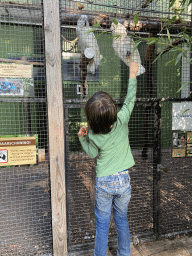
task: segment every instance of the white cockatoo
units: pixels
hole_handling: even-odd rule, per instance
[[[123,25],[118,22],[118,23],[116,26],[113,22],[111,26],[112,35],[114,36],[112,45],[117,56],[128,66],[129,66],[131,60],[132,61],[136,62],[139,66],[139,69],[137,73],[137,76],[142,74],[145,72],[145,68],[141,65],[141,60],[138,49],[136,49],[133,53],[133,49],[135,45],[134,41],[131,37],[127,35],[126,29]]]
[[[102,58],[100,55],[99,47],[98,46],[97,41],[93,32],[87,32],[92,29],[90,28],[87,15],[81,15],[77,22],[77,26],[76,31],[82,53],[83,55],[86,48],[91,48],[94,50],[95,54],[91,62],[90,62],[87,67],[89,73],[90,71],[93,75],[95,72],[95,71],[99,66],[100,62]]]

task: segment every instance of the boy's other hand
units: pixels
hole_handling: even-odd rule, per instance
[[[87,135],[87,128],[84,126],[82,126],[79,131],[78,134],[79,139],[80,138],[86,135]]]

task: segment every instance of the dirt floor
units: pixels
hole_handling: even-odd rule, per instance
[[[132,242],[131,249],[131,256],[191,256],[192,254],[192,236],[188,236],[184,235],[186,236],[178,236],[173,239],[162,239],[157,241],[145,242],[135,245],[134,246]],[[88,251],[90,252],[84,252],[86,251],[79,253],[75,252],[68,254],[71,256],[78,256],[80,255],[93,256],[93,250]],[[116,253],[117,249],[109,246],[109,249],[107,253],[107,256],[114,256],[118,255]]]
[[[152,242],[136,245],[138,246],[132,246],[132,252],[131,256],[153,256],[151,255],[158,256],[191,256],[192,254],[192,237],[186,236],[182,237],[180,237],[173,239],[175,240],[165,239],[154,242]],[[116,255],[111,253],[112,254],[107,256],[111,256]]]

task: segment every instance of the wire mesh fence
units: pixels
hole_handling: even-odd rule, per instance
[[[87,125],[83,110],[86,100],[96,91],[103,90],[107,92],[115,99],[119,109],[127,92],[129,68],[116,53],[116,49],[113,46],[114,36],[110,26],[115,19],[127,28],[127,35],[132,36],[137,43],[139,37],[145,39],[154,36],[161,37],[166,45],[167,35],[160,34],[162,27],[162,19],[172,19],[175,14],[174,9],[169,9],[169,2],[161,1],[146,3],[142,1],[116,1],[112,3],[108,1],[90,2],[83,1],[79,2],[63,1],[61,7],[67,11],[61,14],[61,21],[64,92],[64,101],[66,129],[67,194],[68,210],[68,229],[69,233],[68,240],[69,250],[82,250],[83,246],[93,247],[95,231],[94,216],[94,188],[96,159],[89,159],[82,150],[76,134],[82,125]],[[190,197],[188,193],[190,185],[175,168],[182,169],[189,180],[191,179],[190,170],[191,157],[177,158],[173,157],[172,103],[190,100],[190,66],[189,62],[190,54],[175,65],[166,64],[176,56],[165,47],[164,53],[154,62],[163,46],[161,45],[149,44],[144,40],[138,46],[141,62],[145,69],[145,73],[137,77],[138,82],[137,99],[129,125],[129,135],[130,143],[136,164],[130,170],[132,190],[132,196],[128,213],[132,241],[136,241],[140,236],[163,235],[173,233],[189,231],[191,227]],[[87,94],[83,99],[80,90],[83,79],[81,73],[81,59],[82,49],[86,43],[81,41],[81,35],[78,31],[78,24],[83,15],[87,15],[87,34],[94,33],[92,40],[96,40],[101,58],[98,70],[93,74],[87,72]],[[178,28],[171,31],[170,42],[174,43],[178,39],[179,32],[182,27],[181,23]],[[111,218],[109,237],[112,242],[116,234],[115,226]],[[190,25],[191,15],[186,8],[181,18]],[[135,14],[139,16],[137,26],[132,26]],[[187,47],[184,42],[180,42],[179,47]],[[180,204],[180,215],[175,209]],[[99,23],[100,26],[93,26]]]
[[[141,65],[145,68],[145,72],[137,77],[137,98],[129,125],[129,139],[136,165],[130,169],[132,196],[129,206],[128,216],[132,240],[138,240],[142,236],[175,234],[188,232],[192,230],[191,219],[191,158],[186,148],[181,146],[184,139],[186,145],[190,130],[186,131],[172,129],[172,108],[174,103],[191,101],[191,71],[189,46],[183,41],[178,43],[178,47],[187,49],[187,58],[183,56],[174,66],[166,63],[175,58],[175,52],[168,51],[169,47],[165,47],[164,53],[154,62],[163,45],[147,44],[146,38],[155,36],[167,40],[167,30],[160,35],[163,19],[170,19],[174,17],[176,9],[168,9],[169,1],[151,1],[150,3],[141,1],[60,1],[61,33],[61,52],[64,112],[67,209],[68,248],[69,252],[74,250],[79,251],[85,248],[93,248],[95,235],[94,192],[96,159],[90,159],[82,150],[77,134],[80,127],[87,124],[84,112],[84,107],[87,100],[94,92],[102,90],[108,92],[116,102],[118,109],[122,106],[127,90],[129,75],[129,67],[118,55],[114,46],[116,40],[111,29],[112,23],[120,22],[128,36],[136,42],[143,39],[138,45],[138,49]],[[35,137],[37,157],[36,164],[19,164],[11,165],[2,164],[4,160],[0,158],[1,228],[2,226],[0,255],[53,255],[52,239],[51,206],[48,147],[47,106],[43,20],[43,2],[39,0],[18,0],[13,2],[7,1],[1,1],[0,6],[1,30],[0,45],[0,70],[2,74],[2,65],[9,64],[17,66],[19,71],[19,76],[1,75],[0,80],[0,139],[9,141],[19,137]],[[87,73],[83,73],[82,44],[79,39],[83,28],[78,26],[78,21],[86,14],[83,26],[86,26],[86,33],[92,41],[88,41],[89,48],[99,49],[98,55],[99,63],[93,71],[91,64]],[[170,29],[170,42],[175,43],[179,38],[180,32],[191,27],[191,12],[186,8],[181,15],[183,22],[177,22]],[[115,226],[111,218],[109,237],[112,242],[116,236]],[[32,73],[32,77],[23,78],[23,74],[28,69]],[[185,154],[180,158],[177,153],[180,148],[184,148]],[[139,22],[135,26],[134,17],[137,13]],[[43,160],[39,158],[40,152],[45,152]],[[174,8],[180,8],[176,0]],[[26,70],[21,72],[22,64]]]
[[[10,143],[35,137],[36,142],[34,160],[35,164],[28,164],[31,156],[29,152],[31,147],[24,147],[6,147],[8,154],[7,158],[10,160],[12,151],[15,155],[14,160],[11,164],[6,164],[6,157],[0,159],[0,197],[1,203],[0,210],[1,214],[0,227],[0,255],[47,255],[52,254],[52,235],[51,212],[51,205],[49,171],[48,146],[47,114],[46,97],[46,82],[44,60],[45,50],[44,50],[43,23],[43,15],[41,1],[18,1],[13,2],[9,1],[1,1],[0,6],[0,15],[1,19],[0,28],[1,35],[0,40],[0,60],[1,64],[0,91],[0,109],[1,119],[0,126],[1,154],[3,151],[2,142]],[[27,159],[26,164],[22,164],[24,159]],[[44,152],[41,158],[40,157],[40,152]],[[28,69],[28,75],[25,73]]]

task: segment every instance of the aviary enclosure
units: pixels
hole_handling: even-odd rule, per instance
[[[114,40],[121,40],[121,32],[114,36],[111,26],[119,23],[132,43],[126,53],[128,59],[138,52],[137,58],[146,71],[137,77],[138,83],[137,98],[129,126],[129,138],[136,164],[130,171],[132,190],[132,196],[128,213],[132,243],[138,243],[144,240],[192,233],[192,216],[191,185],[192,179],[191,164],[192,126],[191,117],[192,113],[191,100],[191,50],[186,40],[182,40],[181,33],[185,32],[191,38],[191,9],[188,5],[181,14],[179,1],[175,1],[174,5],[169,9],[169,0],[153,1],[131,1],[117,0],[77,1],[5,0],[0,2],[0,121],[0,189],[1,203],[0,207],[1,217],[0,221],[1,237],[0,255],[68,255],[85,255],[93,251],[95,230],[94,215],[94,187],[96,159],[89,159],[81,148],[77,135],[80,125],[87,125],[84,113],[84,107],[87,100],[95,91],[102,90],[108,92],[115,100],[118,108],[121,107],[127,90],[129,69],[128,64],[121,59],[113,45]],[[24,146],[16,145],[15,141],[28,140],[35,141],[35,152]],[[113,220],[111,220],[109,243],[116,247],[116,233]],[[55,23],[53,12],[59,14],[59,30],[54,31],[49,23],[49,15]],[[61,206],[61,216],[55,205],[55,197],[59,198],[58,205],[62,199],[66,191],[66,204]],[[52,123],[55,108],[62,109],[61,119],[55,117],[56,121]],[[148,38],[160,38],[164,39],[165,44],[157,44]],[[55,158],[54,151],[57,147],[65,154]],[[55,63],[60,63],[60,68],[55,73],[49,71],[55,67]],[[59,33],[59,39],[56,43],[50,35]],[[186,52],[177,59],[179,49],[186,49]],[[61,74],[61,81],[54,84],[53,79]],[[172,23],[168,31],[165,25],[172,19]],[[84,19],[83,27],[78,27],[80,19]],[[56,59],[54,54],[56,48],[60,50]],[[180,121],[174,122],[175,112]],[[61,237],[63,225],[67,229]],[[12,150],[15,155],[10,163]],[[58,175],[59,166],[63,167]],[[67,248],[63,249],[64,245],[67,241]],[[172,46],[178,47],[174,52]],[[63,128],[58,129],[58,124]],[[48,86],[52,82],[54,86]],[[56,142],[53,138],[59,138]],[[57,184],[63,184],[62,188]],[[164,51],[160,54],[163,46]],[[85,37],[89,38],[87,43]]]

